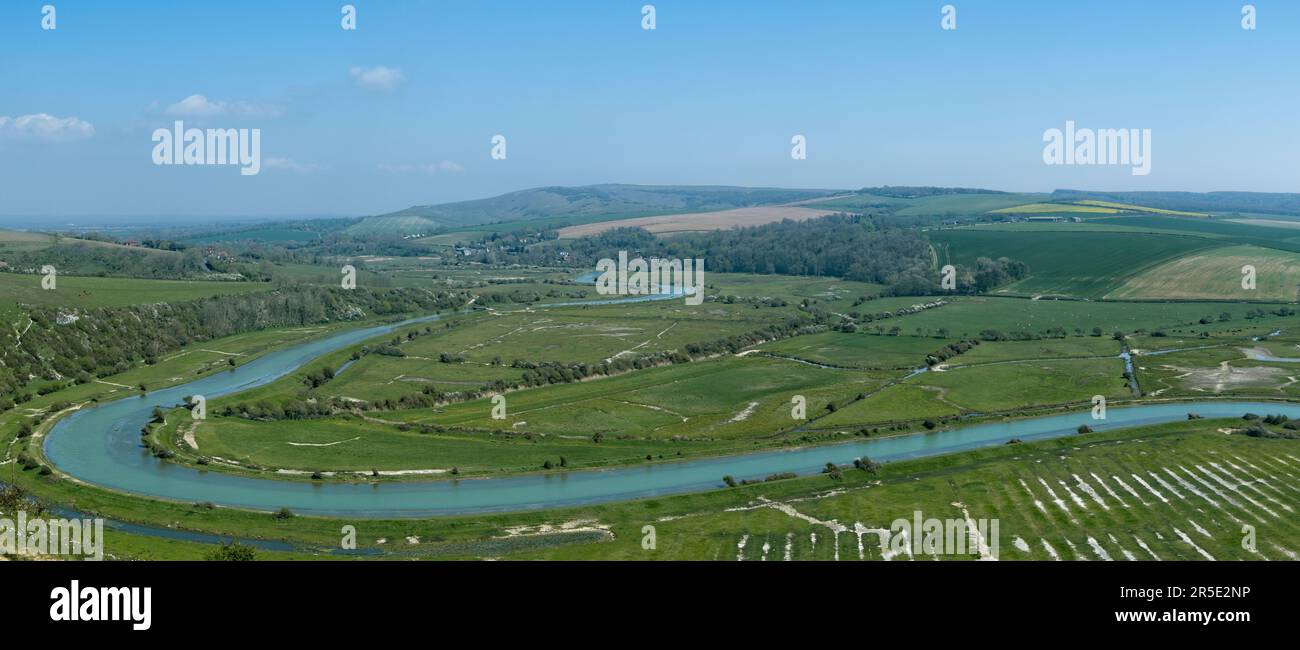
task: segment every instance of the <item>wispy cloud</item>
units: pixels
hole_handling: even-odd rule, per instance
[[[76,117],[59,118],[43,113],[14,117],[0,116],[0,139],[39,141],[46,142],[66,142],[91,138],[95,132],[93,125]]]
[[[302,163],[289,158],[277,157],[271,157],[265,159],[262,164],[264,169],[283,171],[300,174],[307,174],[321,169],[322,165],[311,163]]]
[[[370,68],[365,68],[358,66],[354,66],[348,72],[358,86],[365,89],[389,92],[395,90],[398,85],[405,81],[405,77],[400,69],[381,66]]]
[[[414,174],[434,175],[450,173],[460,173],[464,171],[464,167],[458,163],[444,160],[436,163],[404,164],[386,164],[382,163],[377,165],[378,171],[394,174]]]
[[[285,112],[280,107],[256,104],[244,101],[214,101],[201,94],[193,94],[169,106],[165,110],[166,114],[185,117],[211,117],[231,115],[262,117],[277,117]]]

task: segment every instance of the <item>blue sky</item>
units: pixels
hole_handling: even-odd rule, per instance
[[[1224,0],[1044,2],[1008,0],[658,1],[656,30],[641,30],[641,1],[356,0],[358,31],[340,29],[340,1],[282,0],[204,2],[61,0],[0,2],[0,219],[77,223],[128,216],[172,219],[366,215],[422,204],[483,197],[534,186],[609,182],[843,188],[888,184],[977,186],[1009,190],[1091,189],[1300,191],[1300,140],[1295,127],[1300,110],[1300,2],[1258,1],[1258,30],[1241,30],[1241,3]],[[151,133],[179,118],[192,127],[261,128],[263,171],[243,177],[232,167],[155,166]],[[1042,163],[1042,133],[1069,120],[1094,128],[1151,128],[1153,171],[1134,177],[1126,167],[1049,166]],[[498,132],[508,137],[508,159],[491,160],[489,139]],[[793,134],[808,137],[808,159],[790,159]],[[957,7],[957,30],[939,29],[943,4]],[[41,30],[41,5],[57,7],[57,30]],[[57,117],[59,122],[17,121],[33,114]]]

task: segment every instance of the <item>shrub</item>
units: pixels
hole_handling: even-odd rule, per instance
[[[257,549],[249,545],[241,544],[234,539],[227,543],[220,543],[204,557],[206,561],[254,561]]]

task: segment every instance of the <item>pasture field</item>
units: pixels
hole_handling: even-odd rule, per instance
[[[945,417],[960,414],[1005,412],[1047,405],[1089,402],[1094,395],[1105,395],[1108,399],[1131,396],[1122,375],[1125,366],[1117,359],[1055,359],[958,366],[942,371],[933,371],[914,376],[840,409],[815,423],[816,428],[877,424]]]
[[[47,247],[55,242],[55,236],[43,233],[0,229],[0,251],[24,251],[37,250]]]
[[[1152,215],[1148,216],[1124,216],[1096,218],[1088,223],[1102,225],[1120,225],[1169,232],[1179,232],[1193,236],[1213,238],[1225,244],[1246,244],[1295,252],[1300,252],[1300,232],[1293,228],[1277,227],[1238,223],[1225,219],[1190,218]]]
[[[709,273],[705,272],[706,293],[711,295],[766,299],[775,298],[796,304],[806,300],[814,300],[826,309],[845,310],[855,309],[854,304],[859,298],[879,296],[883,289],[882,285],[831,278],[733,273]],[[859,305],[857,309],[868,311],[884,311],[894,309],[893,303],[916,303],[916,298],[884,301],[880,307],[875,301]]]
[[[947,365],[954,366],[1040,359],[1106,357],[1115,357],[1121,352],[1121,344],[1108,336],[1098,337],[1090,337],[1021,341],[986,341],[964,353],[948,360]]]
[[[278,227],[266,227],[204,235],[186,241],[197,244],[213,244],[243,241],[283,243],[301,243],[321,240],[320,233],[308,230]]]
[[[586,237],[617,228],[641,228],[651,233],[661,235],[676,233],[721,230],[737,227],[754,226],[786,220],[801,221],[831,215],[832,211],[796,206],[764,206],[740,208],[710,212],[639,217],[569,226],[559,229],[559,234],[562,239]]]
[[[171,280],[67,276],[56,276],[56,290],[44,290],[40,284],[43,276],[0,272],[0,295],[4,296],[5,306],[30,305],[42,307],[87,309],[164,302],[180,302],[218,295],[268,291],[275,287],[267,283]]]
[[[689,343],[714,340],[760,328],[765,323],[759,319],[745,320],[746,313],[741,311],[738,318],[698,318],[678,317],[661,308],[633,315],[617,310],[594,308],[589,310],[559,309],[542,312],[511,312],[479,319],[469,327],[454,328],[435,338],[420,338],[404,347],[409,357],[435,357],[444,352],[464,357],[470,363],[486,364],[498,360],[508,364],[516,358],[537,362],[582,362],[594,364],[606,360],[677,350]]]
[[[795,337],[762,345],[758,349],[775,355],[842,367],[887,369],[914,369],[925,366],[926,356],[939,350],[955,340],[912,336],[886,336],[857,333],[828,332]]]
[[[1034,203],[1030,204],[1020,205],[990,211],[995,214],[1071,214],[1075,213],[1086,214],[1117,214],[1121,210],[1116,208],[1093,204],[1057,203]]]
[[[356,480],[373,478],[374,470],[384,477],[439,478],[483,476],[499,473],[541,472],[547,460],[556,468],[574,469],[644,463],[680,457],[686,446],[661,439],[613,439],[597,444],[585,437],[525,435],[505,433],[447,431],[424,433],[410,427],[384,424],[381,417],[365,419],[349,415],[313,421],[309,424],[252,421],[235,418],[214,418],[196,423],[189,422],[186,410],[170,413],[168,426],[155,434],[183,457],[216,457],[239,464],[244,469],[254,468],[290,477],[309,478],[310,472],[321,471],[325,476]],[[752,445],[725,441],[689,445],[690,454],[752,451]]]
[[[1164,263],[1129,279],[1122,285],[1106,295],[1107,299],[1137,299],[1160,298],[1218,300],[1250,300],[1294,302],[1300,297],[1300,254],[1251,246],[1229,246],[1194,253]],[[1253,266],[1256,272],[1254,289],[1243,289],[1243,268],[1248,265]]]
[[[932,230],[928,234],[938,253],[942,264],[951,263],[960,268],[973,268],[979,257],[994,259],[1005,257],[1020,260],[1028,266],[1030,277],[997,290],[1002,293],[1058,295],[1097,299],[1117,287],[1127,279],[1162,262],[1210,247],[1214,242],[1200,238],[1170,236],[1144,233],[995,231],[979,228]]]
[[[994,330],[1006,335],[1016,332],[1041,333],[1057,328],[1074,335],[1090,334],[1095,327],[1108,336],[1117,330],[1127,333],[1165,329],[1172,336],[1185,336],[1254,324],[1264,327],[1292,321],[1270,314],[1247,322],[1246,314],[1262,306],[1246,303],[1184,302],[1174,303],[1135,303],[1055,300],[1032,300],[1021,298],[979,296],[947,298],[950,303],[940,308],[890,319],[888,324],[901,326],[904,332],[923,331],[933,332],[943,328],[957,338],[978,338],[983,330]],[[1229,314],[1229,322],[1200,325],[1199,321],[1205,317],[1215,321],[1223,313]]]
[[[604,361],[682,349],[687,343],[702,342],[759,328],[764,323],[726,316],[718,318],[666,318],[670,309],[657,305],[635,315],[605,307],[586,310],[521,311],[480,314],[455,320],[456,328],[437,323],[428,328],[431,333],[406,342],[399,334],[391,337],[405,356],[370,354],[358,360],[317,392],[321,395],[368,401],[399,398],[431,386],[445,392],[473,391],[495,380],[519,381],[525,368],[512,366],[517,359],[530,363],[586,363],[594,366]]]
[[[1300,228],[1300,220],[1294,219],[1268,218],[1236,218],[1227,220],[1233,223],[1238,223],[1248,225],[1260,226],[1276,228]]]
[[[1045,194],[985,193],[964,193],[960,194],[947,194],[910,198],[906,198],[868,194],[857,194],[807,202],[807,205],[833,210],[870,213],[885,210],[899,216],[948,216],[981,214],[1007,207],[1040,201],[1050,196]]]
[[[1094,206],[1117,209],[1125,211],[1144,212],[1154,214],[1174,216],[1205,217],[1210,216],[1204,213],[1181,211],[1146,207],[1137,205],[1107,201],[1093,200],[1081,200],[1073,202],[1079,205],[1088,206]]]
[[[442,224],[432,219],[420,216],[410,215],[375,216],[368,217],[345,229],[345,233],[352,236],[369,237],[422,235],[431,233],[438,229]]]
[[[802,423],[791,418],[791,397],[802,394],[806,399],[808,417],[824,412],[828,403],[842,405],[904,373],[851,371],[824,368],[791,361],[749,356],[735,357],[655,368],[602,379],[508,393],[506,420],[490,419],[491,403],[486,399],[449,405],[435,410],[399,411],[385,417],[406,422],[590,437],[599,432],[608,437],[628,436],[692,441],[748,438],[773,434]]]

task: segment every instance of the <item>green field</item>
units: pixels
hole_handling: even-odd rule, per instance
[[[1119,399],[1129,395],[1122,374],[1124,370],[1121,360],[1117,359],[1062,359],[997,363],[954,367],[947,370],[923,373],[855,402],[815,422],[817,428],[858,426],[946,417],[959,414],[1008,412],[1047,405],[1088,403],[1095,394]]]
[[[723,359],[651,369],[605,379],[521,391],[507,395],[507,417],[503,422],[490,419],[491,405],[487,399],[452,405],[433,413],[419,411],[397,412],[394,417],[410,422],[529,432],[591,436],[599,432],[610,437],[631,436],[664,439],[704,440],[750,438],[801,424],[791,417],[791,397],[804,395],[809,416],[822,412],[827,403],[842,404],[879,387],[898,373],[850,371],[822,368],[803,363],[758,357]]]
[[[1117,214],[1120,210],[1116,208],[1097,205],[1086,205],[1067,203],[1034,203],[993,210],[995,214],[1084,214]]]
[[[1007,341],[985,342],[961,355],[949,360],[949,365],[964,365],[1038,359],[1104,357],[1116,357],[1121,350],[1120,344],[1108,337],[1080,337],[1076,338],[1030,341]]]
[[[3,308],[13,308],[19,305],[29,305],[42,307],[87,309],[147,303],[187,301],[217,295],[244,293],[271,290],[271,286],[265,283],[134,279],[68,276],[56,276],[56,289],[44,290],[41,283],[42,276],[10,273],[0,273],[0,295],[4,296]]]
[[[1261,306],[1244,303],[1189,302],[1185,303],[1133,303],[1053,300],[1034,300],[1004,297],[960,297],[949,299],[951,303],[941,308],[892,319],[890,324],[900,326],[906,333],[918,330],[933,332],[942,328],[959,338],[978,338],[983,331],[992,330],[1007,335],[1019,332],[1041,335],[1050,330],[1059,329],[1070,335],[1087,335],[1096,327],[1106,336],[1116,331],[1131,333],[1138,330],[1166,329],[1172,334],[1197,333],[1222,329],[1230,325],[1198,325],[1199,320],[1206,318],[1214,319],[1225,313],[1229,315],[1231,325],[1243,325],[1247,313]],[[1270,315],[1255,321],[1262,326],[1287,320]]]
[[[1105,295],[1111,299],[1141,299],[1158,298],[1295,302],[1300,294],[1300,254],[1251,246],[1229,246],[1195,253],[1164,263],[1127,280],[1124,284]],[[1243,287],[1243,269],[1249,265],[1255,268],[1255,287],[1250,289]]]
[[[1003,293],[1058,295],[1088,298],[1098,298],[1113,290],[1129,278],[1164,261],[1207,248],[1214,243],[1201,238],[1168,236],[1147,233],[994,231],[981,228],[930,231],[929,236],[939,254],[941,263],[972,268],[980,257],[993,259],[1007,257],[1023,261],[1030,269],[1028,278],[998,290]]]
[[[975,215],[1013,206],[1040,201],[1049,196],[1044,194],[992,193],[962,193],[958,194],[945,194],[912,198],[904,198],[866,194],[858,194],[810,203],[810,207],[851,211],[876,211],[883,208],[899,216],[938,216]]]
[[[788,339],[764,345],[759,348],[765,352],[775,355],[843,367],[897,369],[912,369],[924,366],[927,356],[954,341],[950,339],[904,336],[885,336],[855,333],[828,332]]]

